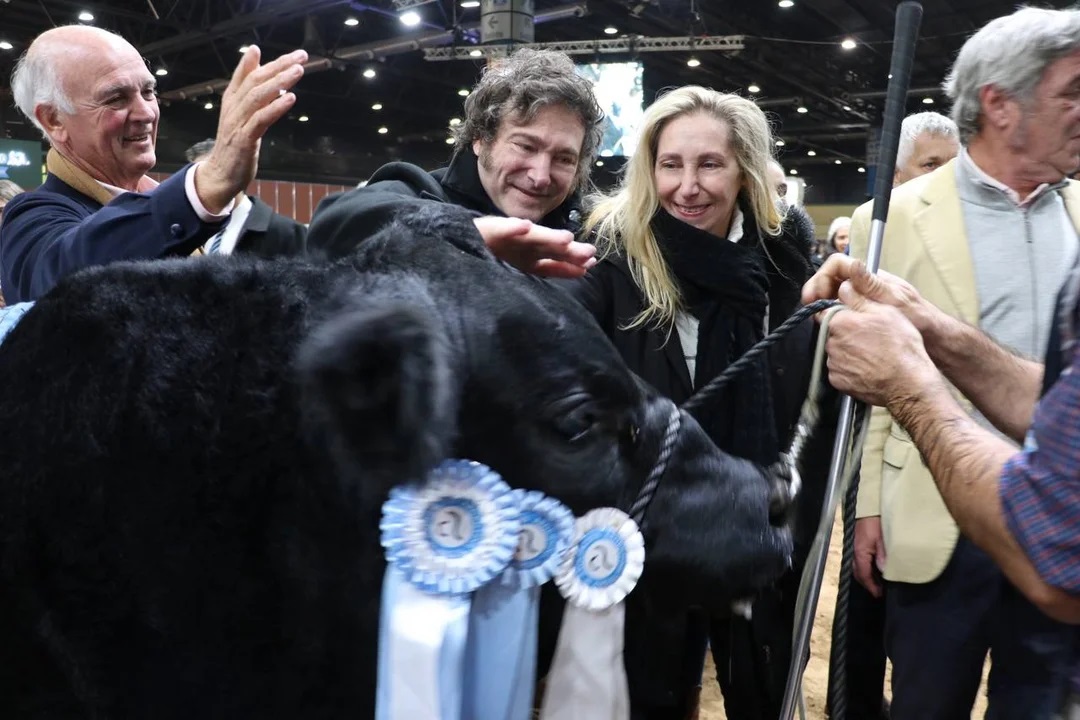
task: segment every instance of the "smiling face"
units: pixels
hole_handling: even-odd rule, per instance
[[[475,140],[472,147],[479,158],[479,174],[482,186],[494,205],[507,216],[538,221],[564,202],[573,189],[586,130],[579,116],[564,105],[550,105],[539,110],[530,122],[521,122],[520,118],[508,117],[502,121],[494,139],[488,142]]]
[[[49,106],[39,105],[35,110],[49,135],[51,143],[63,155],[97,180],[126,189],[136,189],[139,181],[156,163],[155,147],[159,116],[154,78],[136,49],[122,39],[99,32],[93,33],[72,33],[67,50],[56,57],[56,67],[66,93],[74,106],[74,112],[70,114]]]
[[[705,113],[694,113],[675,118],[668,122],[659,135],[654,166],[654,180],[660,204],[669,214],[697,228],[721,237],[727,237],[743,176],[730,143],[730,129],[727,124]]]

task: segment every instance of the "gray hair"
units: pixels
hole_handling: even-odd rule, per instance
[[[957,125],[949,118],[939,113],[928,111],[910,115],[904,118],[901,127],[896,165],[901,166],[907,162],[914,150],[914,145],[917,138],[924,133],[953,139],[959,141],[959,131]]]
[[[69,115],[74,113],[75,106],[65,91],[54,61],[58,55],[50,43],[43,47],[30,46],[17,61],[11,79],[11,86],[15,105],[38,129],[48,141],[48,135],[36,116],[34,110],[39,105],[49,105]]]
[[[835,237],[840,230],[845,229],[850,229],[851,223],[851,218],[847,216],[837,216],[831,223],[828,229],[826,237],[827,243],[835,249],[833,244]]]
[[[211,138],[200,141],[189,147],[185,152],[185,156],[188,162],[194,162],[199,159],[209,155],[214,148],[216,140]]]
[[[574,187],[579,188],[590,172],[602,137],[604,115],[596,100],[591,82],[577,73],[570,58],[561,52],[525,48],[515,52],[507,58],[489,65],[465,102],[465,117],[455,130],[455,152],[461,152],[478,140],[486,143],[494,139],[504,118],[516,115],[526,122],[531,121],[542,108],[557,105],[565,106],[580,118],[585,132]]]
[[[1061,58],[1080,50],[1080,10],[1053,10],[1027,7],[988,23],[965,43],[943,85],[945,92],[953,103],[952,116],[959,130],[961,142],[966,145],[980,130],[981,108],[979,93],[984,86],[994,86],[1021,103],[1029,100],[1048,65]]]

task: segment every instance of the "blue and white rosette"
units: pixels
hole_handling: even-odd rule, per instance
[[[627,720],[630,716],[629,693],[623,657],[625,610],[623,600],[634,588],[644,568],[644,540],[636,524],[625,512],[612,508],[601,508],[589,512],[575,522],[575,544],[568,553],[556,582],[567,603],[540,716],[541,720]]]
[[[534,491],[513,490],[514,502],[521,512],[518,544],[512,561],[503,574],[474,593],[467,648],[463,715],[470,720],[527,720],[531,718],[536,671],[540,586],[552,579],[561,566],[573,538],[574,518],[570,510],[556,500]]]
[[[384,506],[380,527],[388,564],[383,585],[380,624],[376,720],[457,720],[461,719],[464,664],[471,593],[500,574],[510,563],[518,543],[519,513],[509,486],[491,469],[473,461],[447,460],[432,470],[423,486],[394,488]]]

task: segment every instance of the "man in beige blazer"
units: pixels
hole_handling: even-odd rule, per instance
[[[980,328],[1012,351],[1038,359],[1044,355],[1056,294],[1076,257],[1080,222],[1080,188],[1065,179],[1080,161],[1080,12],[1025,9],[991,23],[966,42],[946,83],[964,148],[958,158],[934,172],[911,181],[893,192],[880,267],[911,282],[928,301],[955,317]],[[919,454],[898,424],[882,409],[874,409],[863,457],[856,526],[856,577],[876,596],[883,592],[877,573],[883,575],[886,601],[886,648],[893,663],[893,720],[969,719],[987,650],[994,650],[989,692],[992,718],[1051,718],[1069,671],[1071,631],[1043,616],[1012,588],[987,556],[961,536]],[[871,209],[868,203],[855,212],[851,233],[853,258],[866,258]]]

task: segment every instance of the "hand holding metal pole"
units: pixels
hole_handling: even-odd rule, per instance
[[[905,114],[906,100],[923,6],[916,2],[903,2],[897,7],[896,22],[888,88],[874,188],[872,218],[867,265],[872,274],[878,269],[894,174],[901,124]],[[793,720],[800,691],[804,661],[808,654],[809,642],[824,573],[829,542],[827,534],[820,545],[820,552],[807,560],[814,563],[802,616],[798,618],[797,629],[780,720]],[[851,397],[845,396],[842,402],[823,507],[823,527],[831,528],[834,521],[846,456],[849,448],[855,405]]]

